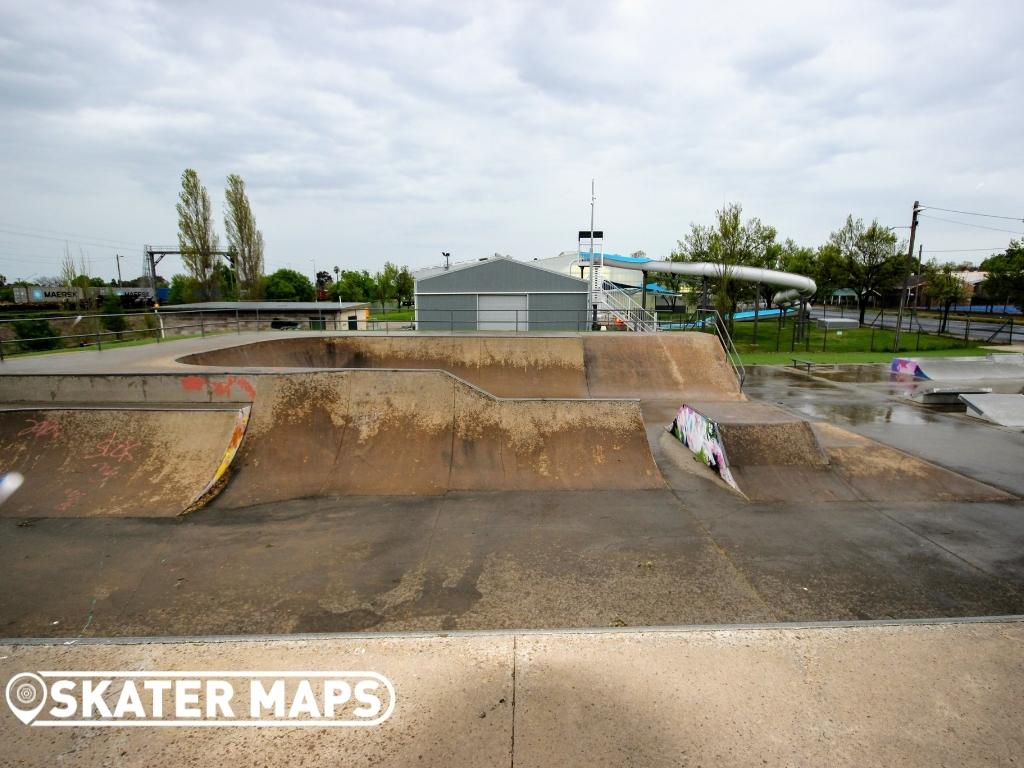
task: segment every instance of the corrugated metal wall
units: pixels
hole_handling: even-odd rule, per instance
[[[585,281],[541,269],[528,264],[506,259],[495,259],[458,268],[417,281],[416,288],[416,303],[419,330],[477,330],[479,321],[488,319],[476,315],[479,294],[523,294],[528,296],[528,318],[524,318],[519,330],[546,331],[574,331],[587,330],[588,285]]]

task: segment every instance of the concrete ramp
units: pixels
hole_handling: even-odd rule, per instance
[[[237,507],[296,498],[341,495],[431,495],[453,490],[567,490],[656,488],[664,485],[649,449],[638,402],[589,400],[506,400],[495,397],[445,372],[349,370],[263,377],[247,438],[236,462],[237,475],[218,500],[217,505]]]
[[[981,394],[965,393],[960,395],[960,399],[967,407],[968,414],[1005,427],[1024,429],[1024,394]]]
[[[686,398],[741,400],[739,382],[716,336],[696,332],[651,334],[601,333],[562,336],[484,335],[433,336],[422,334],[406,336],[342,335],[302,336],[231,346],[182,357],[180,363],[224,369],[434,369],[448,372],[498,397],[531,397],[671,399],[678,402]]]
[[[672,434],[691,450],[695,457],[715,472],[723,482],[753,501],[856,501],[996,500],[1012,498],[1009,494],[830,424],[809,422],[772,405],[760,403],[692,402],[681,407],[671,427]]]
[[[690,332],[647,334],[608,333],[584,335],[582,339],[590,397],[637,397],[644,399],[688,398],[714,400],[743,400],[738,379],[718,339],[713,334]]]
[[[706,402],[694,401],[680,407],[671,427],[672,434],[691,450],[696,458],[717,473],[725,483],[749,498],[756,500],[801,497],[811,492],[822,498],[849,498],[849,490],[828,473],[829,460],[808,422],[773,405],[748,402]]]
[[[582,346],[578,337],[482,336],[378,336],[363,334],[287,338],[233,346],[179,358],[182,363],[222,368],[411,369],[430,369],[445,370],[499,397],[587,397]]]
[[[982,381],[994,379],[1007,379],[1024,381],[1024,355],[1010,354],[990,354],[984,357],[955,357],[943,358],[937,357],[907,358],[898,357],[893,359],[890,370],[895,374],[939,381]]]
[[[173,517],[206,502],[218,492],[245,433],[250,407],[241,408],[156,410],[99,408],[89,409],[51,408],[0,410],[0,474],[19,471],[25,481],[0,509],[0,517]]]

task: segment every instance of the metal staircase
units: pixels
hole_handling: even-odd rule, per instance
[[[637,302],[624,290],[607,281],[602,281],[601,289],[595,296],[599,312],[611,317],[613,321],[624,325],[627,330],[635,332],[648,333],[659,331],[656,314],[652,311],[645,308]]]

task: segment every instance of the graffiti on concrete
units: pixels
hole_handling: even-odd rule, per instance
[[[684,404],[679,410],[670,429],[671,433],[692,451],[696,458],[712,469],[728,484],[738,490],[738,486],[730,471],[724,448],[716,424],[689,406]]]
[[[188,512],[204,499],[208,493],[215,489],[226,474],[242,442],[250,418],[251,406],[245,406],[238,411],[230,440],[220,464],[213,477],[207,484],[195,497],[184,512]]]
[[[18,432],[16,436],[21,437],[31,436],[38,438],[54,438],[60,436],[60,428],[58,423],[51,418],[36,419],[32,417],[28,417],[27,422],[28,426]]]
[[[232,390],[235,386],[246,395],[250,401],[256,398],[256,389],[247,378],[230,375],[219,381],[199,376],[191,375],[182,378],[180,383],[182,388],[187,391],[201,391],[209,385],[211,394],[215,397],[226,398],[232,396]]]
[[[910,376],[918,378],[928,378],[920,369],[918,361],[912,359],[896,357],[892,360],[890,369],[892,374],[900,376]]]
[[[236,386],[244,392],[250,400],[254,400],[256,396],[256,392],[255,388],[246,378],[229,375],[224,381],[216,382],[212,382],[212,392],[214,396],[227,397],[231,395],[232,388]]]

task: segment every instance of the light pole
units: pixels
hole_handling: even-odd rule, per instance
[[[318,283],[317,269],[316,268],[315,259],[311,259],[313,269],[314,279],[314,302],[318,304],[318,296],[319,292]]]

